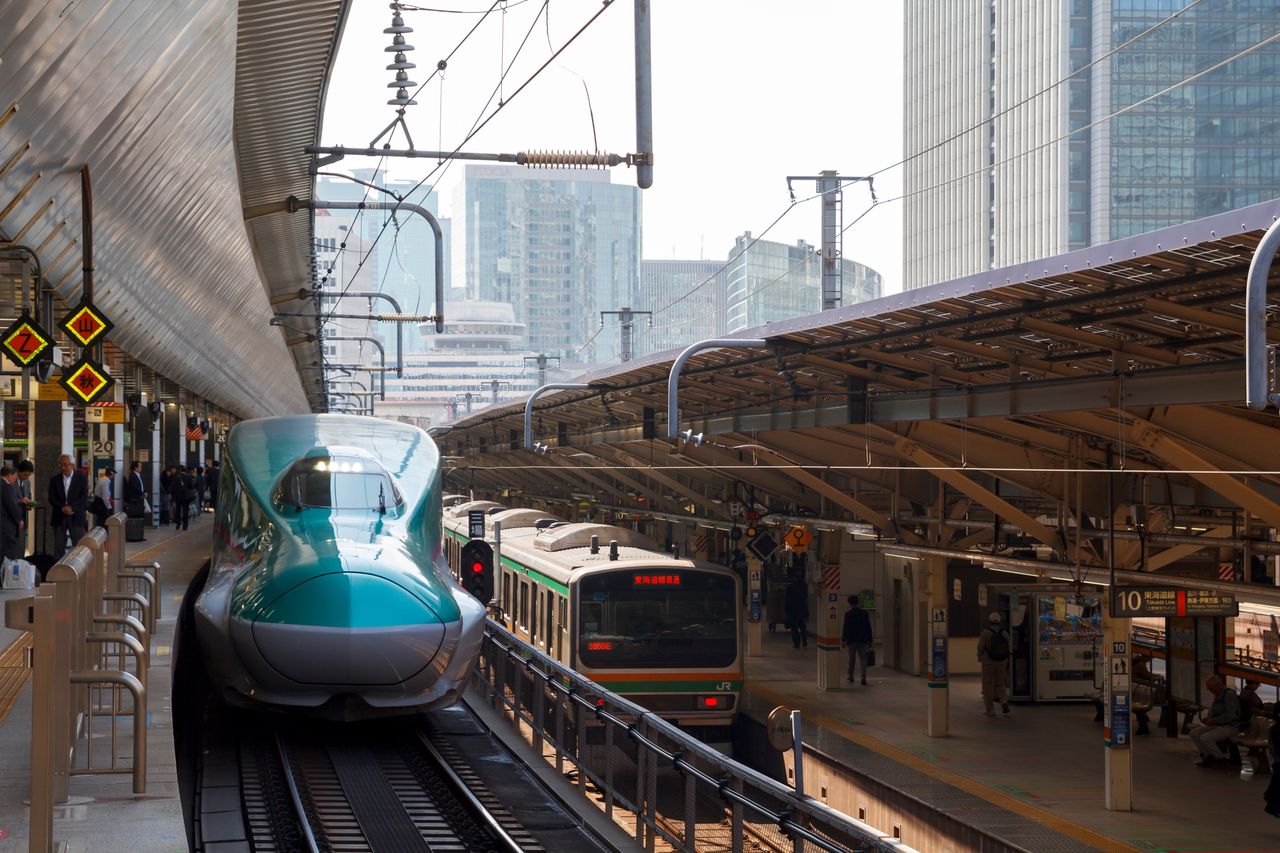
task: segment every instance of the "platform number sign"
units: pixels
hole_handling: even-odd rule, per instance
[[[0,344],[9,358],[25,368],[43,356],[51,352],[52,337],[40,327],[33,317],[24,311],[4,332]]]
[[[82,347],[89,347],[110,332],[113,326],[104,313],[87,300],[82,300],[63,317],[59,325],[66,333]]]
[[[103,366],[87,356],[84,356],[69,368],[65,368],[59,382],[67,391],[71,398],[86,405],[100,400],[115,384]]]

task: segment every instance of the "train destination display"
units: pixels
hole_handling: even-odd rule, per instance
[[[1152,587],[1119,587],[1112,590],[1112,616],[1121,617],[1237,616],[1239,612],[1239,605],[1232,592],[1207,590]]]

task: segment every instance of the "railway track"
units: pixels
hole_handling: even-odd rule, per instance
[[[545,849],[496,802],[450,749],[446,740],[417,725],[389,724],[376,729],[320,726],[265,727],[260,719],[241,731],[233,751],[208,760],[222,765],[229,761],[239,765],[238,805],[244,828],[237,849],[261,853],[308,851],[312,853],[443,853],[450,850],[507,853]],[[231,800],[234,792],[206,786],[201,849],[212,846],[222,832],[210,813],[215,797]],[[228,807],[224,821],[235,823]]]

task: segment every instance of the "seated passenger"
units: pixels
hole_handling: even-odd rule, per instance
[[[1153,677],[1149,666],[1151,659],[1150,654],[1144,653],[1140,653],[1134,657],[1132,672],[1132,677],[1135,682],[1140,682],[1149,683],[1153,682]]]
[[[1240,721],[1241,725],[1249,723],[1253,716],[1262,713],[1263,703],[1257,692],[1260,682],[1254,679],[1245,679],[1243,688],[1239,695],[1241,710],[1241,717]]]
[[[1227,754],[1220,745],[1236,733],[1240,719],[1240,700],[1234,690],[1225,686],[1221,679],[1215,675],[1208,679],[1204,685],[1216,697],[1207,712],[1203,712],[1203,723],[1190,731],[1190,738],[1200,752],[1201,758],[1197,765],[1203,767],[1212,767],[1219,758],[1228,758]]]

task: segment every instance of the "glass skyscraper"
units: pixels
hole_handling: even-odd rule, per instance
[[[611,183],[608,171],[564,170],[534,170],[514,166],[468,165],[453,208],[464,260],[467,298],[512,304],[516,321],[527,328],[527,349],[580,362],[609,363],[620,360],[620,335],[613,329],[600,330],[600,311],[629,307],[643,311],[639,283],[641,204],[637,187]]]
[[[1169,22],[1160,23],[1189,4],[1184,0],[971,0],[949,3],[908,0],[905,19],[905,127],[904,279],[909,288],[1064,252],[1244,206],[1279,195],[1280,115],[1280,42],[1235,57],[1280,31],[1280,0],[1203,0]]]

